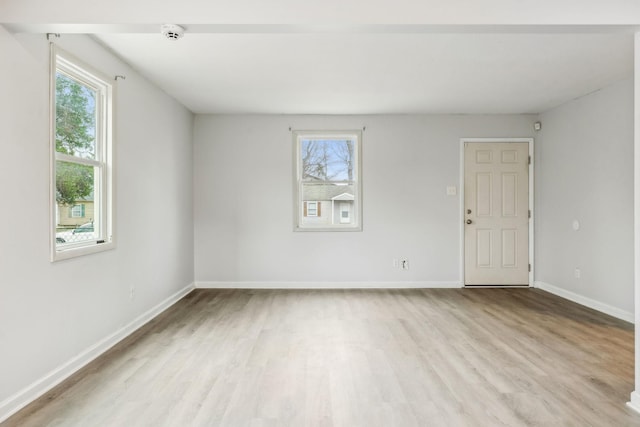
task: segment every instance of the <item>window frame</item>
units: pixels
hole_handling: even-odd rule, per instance
[[[293,207],[294,231],[305,231],[345,232],[362,231],[362,214],[363,210],[362,193],[362,158],[363,132],[359,130],[344,130],[314,131],[296,130],[292,131],[293,147]],[[312,139],[315,138],[320,140],[341,139],[351,139],[355,140],[354,157],[355,172],[353,182],[339,180],[326,182],[340,183],[344,185],[348,183],[353,186],[354,194],[353,207],[351,213],[353,224],[344,224],[339,222],[331,224],[304,224],[303,221],[305,217],[304,212],[302,169],[301,143],[303,139]],[[322,210],[330,208],[324,206]],[[332,204],[331,209],[335,209]]]
[[[109,250],[115,248],[114,229],[114,154],[114,117],[115,81],[86,63],[51,43],[50,48],[50,160],[50,242],[51,262],[63,260]],[[98,226],[96,230],[96,238],[84,241],[58,246],[56,239],[58,220],[58,206],[56,198],[56,161],[62,161],[80,165],[90,166],[94,168],[94,219]],[[56,152],[56,76],[59,72],[96,91],[96,140],[95,155],[93,159]]]

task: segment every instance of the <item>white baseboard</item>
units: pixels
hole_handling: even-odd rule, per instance
[[[411,289],[434,288],[462,288],[461,282],[449,282],[439,281],[435,282],[425,281],[372,282],[277,282],[239,281],[241,282],[223,281],[199,281],[195,283],[195,288],[210,289]]]
[[[169,297],[115,332],[88,348],[78,355],[47,374],[43,377],[12,396],[0,402],[0,423],[8,418],[56,386],[141,327],[181,299],[194,289],[194,284],[192,283]]]
[[[631,394],[629,403],[628,401],[627,403],[627,407],[628,406],[635,411],[640,413],[640,393],[634,390]]]
[[[535,287],[546,291],[561,297],[585,306],[604,313],[617,318],[632,323],[636,322],[634,313],[626,311],[575,293],[541,281],[536,281],[534,284]]]

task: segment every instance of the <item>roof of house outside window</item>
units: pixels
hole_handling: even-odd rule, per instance
[[[329,201],[333,199],[340,200],[354,200],[354,192],[353,185],[320,184],[312,184],[303,184],[303,201]]]

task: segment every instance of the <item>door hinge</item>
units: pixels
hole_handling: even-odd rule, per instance
[[[531,265],[529,262],[528,267],[528,271],[531,272]]]
[[[528,218],[530,219],[532,216],[532,212],[529,208],[528,213]]]
[[[531,159],[532,161],[530,154],[528,157],[528,164],[531,165]]]

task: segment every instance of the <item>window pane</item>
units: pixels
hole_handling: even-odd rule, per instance
[[[97,239],[97,234],[94,228],[95,214],[95,174],[94,167],[67,162],[57,161],[56,166],[56,246],[63,245]]]
[[[355,175],[354,150],[354,141],[347,139],[317,139],[309,138],[301,140],[300,152],[302,163],[302,180],[307,181],[353,181]]]
[[[96,91],[80,82],[57,71],[56,76],[56,151],[62,153],[79,157],[94,159],[96,151]]]

